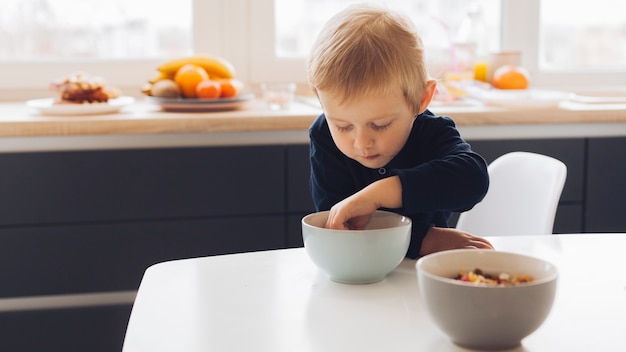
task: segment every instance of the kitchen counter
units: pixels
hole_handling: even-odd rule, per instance
[[[155,105],[138,99],[135,103],[123,108],[119,113],[87,116],[45,116],[21,102],[0,104],[0,152],[44,150],[93,149],[190,146],[267,144],[274,143],[308,143],[307,129],[321,109],[309,103],[295,102],[289,110],[279,111],[268,110],[260,101],[252,101],[244,110],[217,112],[163,112]],[[465,139],[528,138],[557,138],[611,136],[626,136],[626,104],[586,104],[563,101],[558,107],[540,108],[506,108],[479,104],[460,106],[435,104],[430,107],[437,114],[453,117]]]

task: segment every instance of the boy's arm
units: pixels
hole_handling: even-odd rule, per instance
[[[402,187],[398,176],[393,176],[375,182],[332,207],[326,227],[340,229],[362,229],[367,223],[372,213],[379,208],[400,208],[402,204]],[[432,253],[445,250],[456,249],[493,249],[491,243],[485,239],[465,232],[450,228],[430,227],[424,237],[419,250],[419,257]]]
[[[357,191],[356,187],[350,177],[350,173],[346,165],[344,157],[334,144],[323,115],[320,115],[312,125],[309,131],[310,141],[310,165],[311,167],[310,184],[312,196],[316,211],[329,210],[333,205]]]
[[[410,142],[409,149],[421,152],[421,159],[426,161],[409,168],[395,168],[390,171],[400,177],[403,190],[403,211],[410,213],[420,213],[436,211],[464,211],[469,209],[481,200],[487,192],[489,181],[487,170],[487,165],[483,158],[472,150],[469,144],[462,139],[452,120],[445,118],[432,118],[415,121],[420,124],[416,129],[416,135]]]

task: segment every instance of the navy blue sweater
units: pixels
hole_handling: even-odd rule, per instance
[[[418,258],[423,238],[431,226],[448,227],[448,221],[451,212],[462,212],[470,209],[483,198],[487,191],[489,183],[486,163],[482,157],[471,150],[470,145],[462,139],[451,118],[434,115],[427,109],[415,120],[408,140],[397,156],[384,167],[379,169],[368,168],[341,153],[334,143],[326,120],[323,114],[318,117],[309,129],[311,174],[310,182],[313,200],[317,211],[327,210],[340,201],[359,191],[371,183],[384,178],[395,175],[399,176],[402,186],[402,209],[388,209],[412,219],[412,235],[407,257]]]

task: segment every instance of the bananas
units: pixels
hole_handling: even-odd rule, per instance
[[[232,64],[228,61],[220,57],[203,54],[199,54],[197,55],[189,56],[170,60],[165,62],[157,67],[157,69],[164,78],[172,78],[179,69],[186,64],[193,64],[202,67],[208,73],[210,78],[215,79],[227,79],[235,77],[235,70]]]
[[[184,65],[191,64],[200,67],[206,72],[211,80],[233,80],[235,77],[235,70],[233,65],[226,59],[216,56],[204,54],[196,54],[196,55],[177,58],[164,62],[158,66],[156,71],[152,77],[143,86],[141,90],[143,94],[150,96],[171,98],[186,97],[182,90],[182,86],[185,83],[176,79],[177,73]],[[178,90],[173,88],[177,85]]]

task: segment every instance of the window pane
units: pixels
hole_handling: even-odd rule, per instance
[[[541,37],[540,48],[540,68],[547,70],[583,70],[596,69],[605,70],[626,69],[626,16],[623,10],[623,0],[596,0],[592,1],[574,0],[542,0],[540,8]]]
[[[431,73],[437,77],[444,71],[457,65],[458,54],[454,49],[466,30],[468,11],[477,11],[484,38],[482,49],[484,55],[492,51],[498,51],[500,46],[500,0],[495,0],[378,0],[373,2],[385,5],[409,16],[415,24],[424,43]],[[353,0],[275,0],[275,36],[276,57],[281,58],[304,58],[308,53],[320,29],[330,17],[350,4],[360,2]]]
[[[192,27],[192,1],[142,0],[2,0],[2,9],[0,16],[0,60],[67,59],[142,59],[175,56],[191,53]]]

